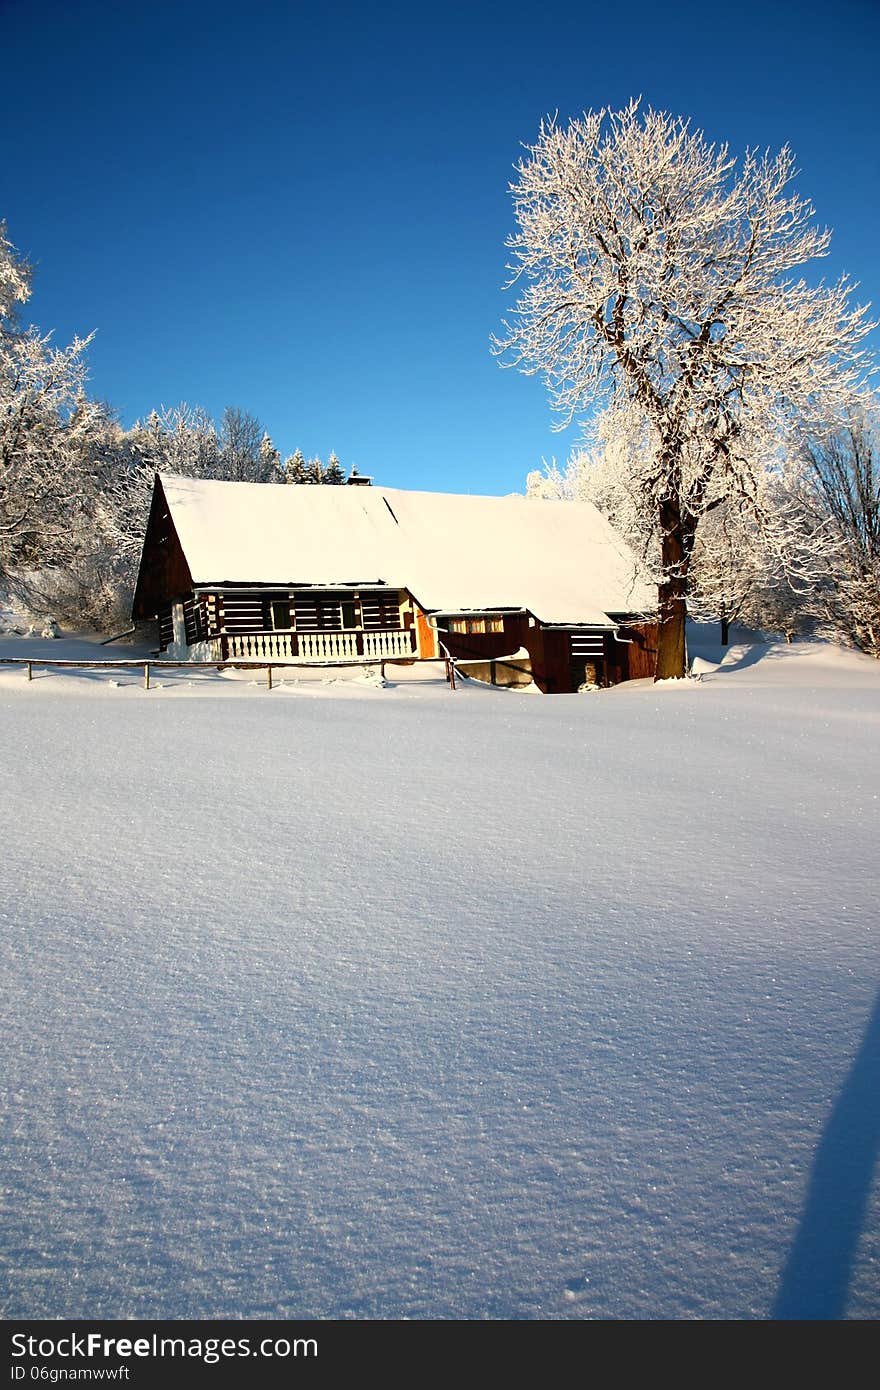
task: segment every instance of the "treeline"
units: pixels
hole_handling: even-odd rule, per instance
[[[229,405],[217,423],[202,408],[185,404],[157,410],[128,430],[121,426],[111,406],[91,398],[86,389],[86,352],[91,339],[75,339],[68,347],[58,348],[34,326],[23,326],[20,315],[31,294],[32,270],[10,242],[5,223],[0,222],[0,584],[34,614],[51,614],[70,624],[90,624],[103,631],[125,625],[156,471],[195,477],[280,484],[341,485],[347,479],[337,455],[306,458],[299,448],[283,459],[261,422],[248,411]]]

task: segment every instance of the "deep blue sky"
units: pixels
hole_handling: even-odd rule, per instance
[[[880,64],[880,4],[875,0],[740,0],[732,6],[638,0],[549,6],[530,4],[364,4],[142,0],[0,0],[2,182],[0,216],[38,272],[29,317],[62,340],[98,329],[90,354],[92,391],[115,405],[125,425],[160,404],[199,403],[217,416],[230,403],[258,415],[282,452],[336,453],[386,485],[491,493],[517,490],[544,455],[565,458],[578,432],[554,433],[542,383],[499,367],[487,344],[512,296],[505,290],[505,237],[514,229],[508,187],[521,142],[533,141],[542,114],[624,104],[632,96],[682,115],[732,147],[793,145],[802,172],[798,184],[836,235],[825,274],[847,272],[862,283],[859,298],[880,302],[877,81]]]

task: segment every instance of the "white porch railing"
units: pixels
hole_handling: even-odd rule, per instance
[[[308,660],[337,659],[357,657],[357,635],[352,632],[321,632],[319,633],[298,633],[297,638],[300,659]]]
[[[398,629],[382,631],[344,632],[330,631],[320,632],[278,633],[273,632],[225,634],[227,646],[227,659],[254,659],[258,660],[330,662],[337,660],[376,659],[413,656],[412,629]]]
[[[409,629],[372,632],[363,632],[363,653],[365,657],[386,657],[407,656],[412,654],[411,638]]]
[[[295,659],[291,634],[268,632],[267,633],[229,634],[227,638],[229,659],[253,659],[264,658],[280,660],[290,660]]]

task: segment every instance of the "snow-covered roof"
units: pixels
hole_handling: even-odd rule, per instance
[[[609,615],[643,611],[655,605],[655,592],[639,577],[635,559],[622,539],[590,503],[429,493],[376,487],[291,486],[200,480],[162,474],[161,482],[194,585],[253,584],[272,586],[385,584],[408,589],[427,611],[447,613],[467,610],[526,609],[547,624],[606,624]]]

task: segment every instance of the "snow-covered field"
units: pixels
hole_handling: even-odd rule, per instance
[[[162,673],[147,694],[136,671],[107,676],[0,668],[4,730],[2,819],[2,1312],[25,1317],[401,1317],[488,1318],[876,1316],[880,1313],[878,838],[880,815],[880,665],[827,646],[740,646],[701,681],[549,698],[430,682],[254,685],[251,677]],[[5,638],[1,651],[69,655],[66,644]]]

